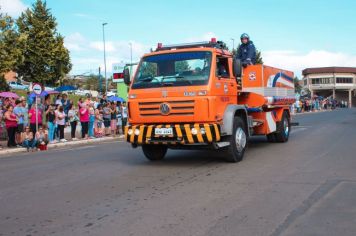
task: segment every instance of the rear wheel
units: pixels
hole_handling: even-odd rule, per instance
[[[288,141],[291,128],[290,119],[288,114],[285,110],[283,113],[281,121],[277,124],[277,131],[275,134],[277,143],[278,142],[286,142]]]
[[[142,148],[143,152],[147,159],[148,159],[152,161],[156,161],[164,159],[165,156],[167,152],[167,146],[161,145],[143,145]]]
[[[224,159],[229,162],[240,162],[243,158],[245,150],[247,145],[248,135],[246,134],[246,130],[245,125],[241,117],[234,117],[233,131],[232,135],[226,137],[225,140],[226,141],[230,142],[230,144],[226,149],[224,153]]]

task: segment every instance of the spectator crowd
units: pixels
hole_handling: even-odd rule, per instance
[[[312,98],[302,98],[298,100],[293,104],[292,109],[293,113],[313,112],[317,111],[328,110],[332,110],[338,107],[341,108],[345,108],[349,107],[347,101],[337,101],[336,99],[332,99],[331,97],[327,98],[319,97],[316,97]]]
[[[65,128],[70,126],[70,140],[87,139],[92,139],[107,136],[122,136],[124,133],[124,127],[127,122],[128,113],[127,111],[126,102],[110,102],[105,95],[101,98],[80,98],[76,104],[68,98],[67,94],[59,94],[56,96],[48,95],[43,98],[27,96],[18,99],[8,98],[0,98],[0,135],[7,140],[8,148],[23,147],[30,151],[42,150],[46,149],[47,144],[53,144],[59,142],[67,142],[65,135]],[[80,126],[80,134],[78,138],[77,132]]]

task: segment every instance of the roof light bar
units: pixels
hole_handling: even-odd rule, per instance
[[[209,41],[196,42],[180,44],[164,45],[164,47],[162,43],[159,43],[158,42],[156,51],[166,50],[170,50],[186,48],[206,47],[215,48],[226,49],[226,45],[223,42],[219,41],[218,42],[216,38],[211,38],[211,40]]]

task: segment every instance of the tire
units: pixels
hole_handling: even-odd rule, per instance
[[[156,161],[164,159],[165,156],[167,152],[167,146],[161,145],[143,145],[142,148],[144,154],[148,160],[152,161]]]
[[[270,133],[272,134],[268,134],[267,137],[268,142],[275,143],[276,141],[276,134],[274,133]]]
[[[227,136],[224,140],[230,142],[230,144],[224,151],[224,158],[227,162],[231,162],[234,163],[242,161],[247,145],[248,140],[248,136],[246,133],[245,123],[243,121],[241,117],[235,117],[234,120],[233,127],[233,131],[232,135]]]
[[[277,142],[283,143],[288,141],[291,128],[291,125],[289,116],[287,112],[285,111],[284,110],[281,121],[277,123],[277,132],[275,133],[276,141]]]

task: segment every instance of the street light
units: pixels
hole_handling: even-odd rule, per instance
[[[107,76],[106,60],[106,52],[105,37],[105,25],[109,24],[107,23],[103,23],[102,26],[103,34],[103,38],[104,54],[104,68],[105,84],[106,84],[105,89],[107,90],[105,90],[107,94],[108,85]]]
[[[132,42],[129,43],[130,47],[130,76],[131,78],[132,64]]]
[[[132,64],[132,43],[131,42],[129,43],[130,47],[130,64]]]
[[[235,39],[233,38],[231,38],[233,44],[232,51],[235,49],[234,43]]]

